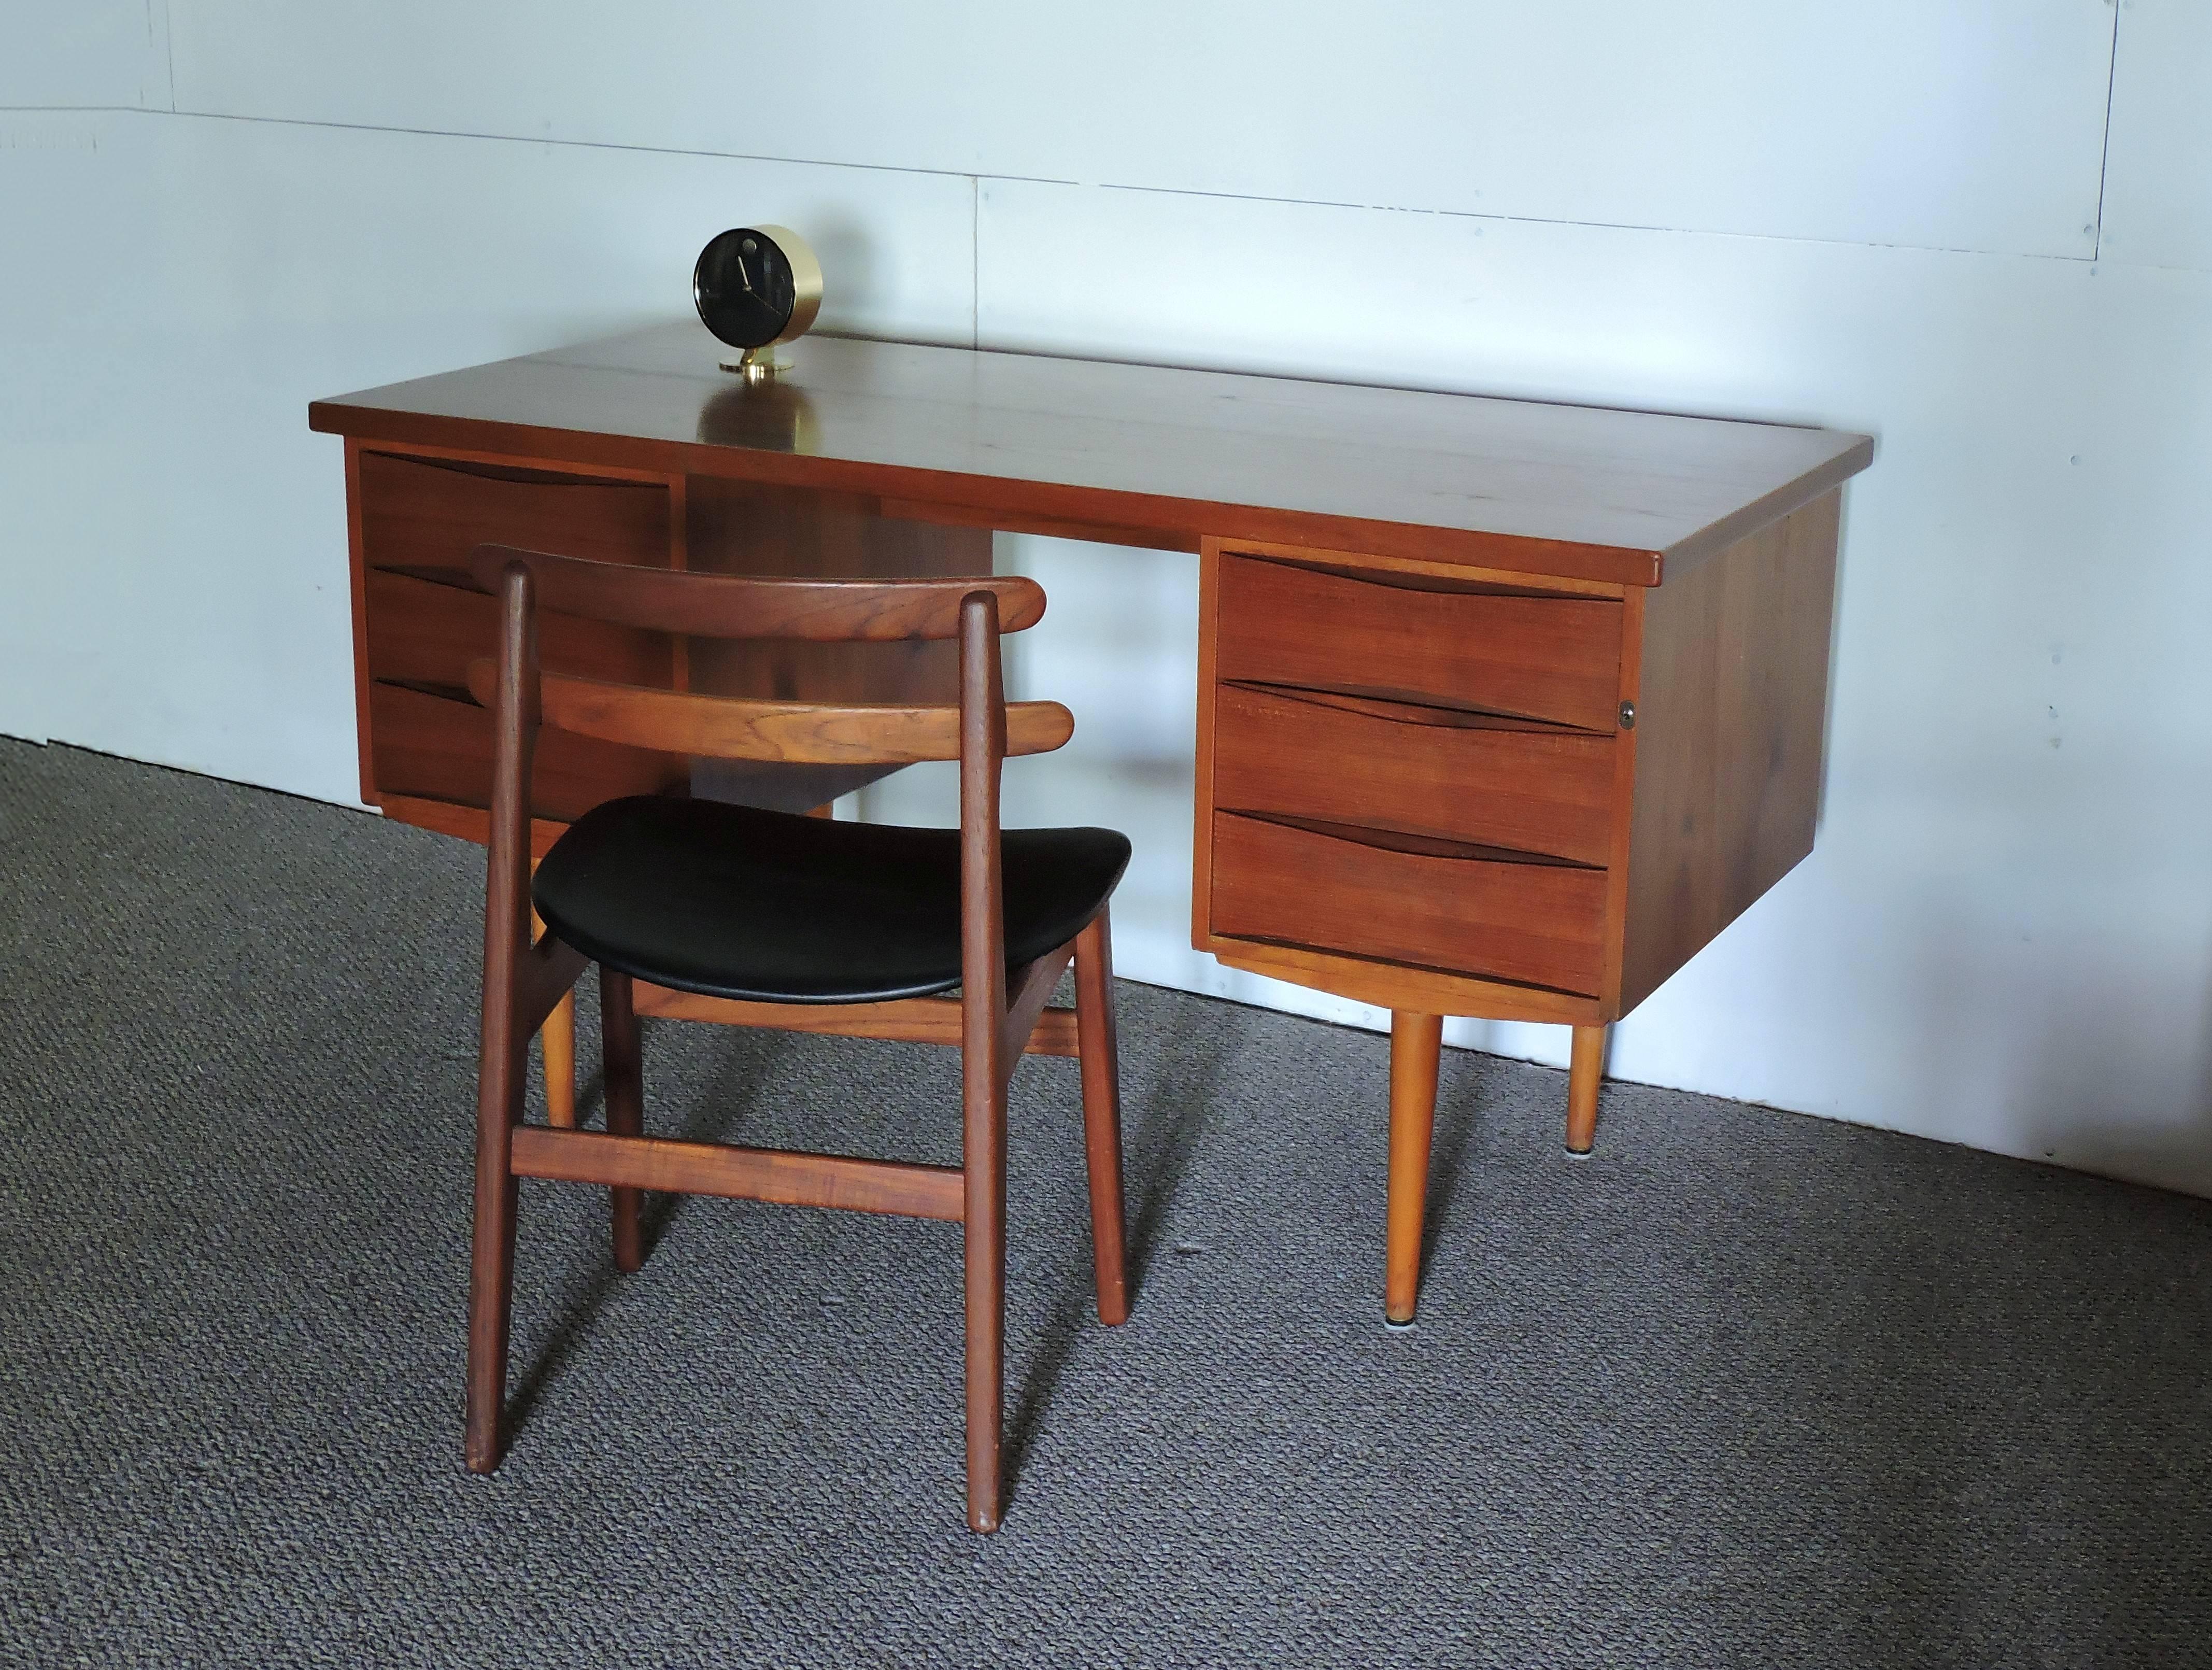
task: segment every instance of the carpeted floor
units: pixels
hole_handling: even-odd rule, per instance
[[[1380,1039],[1127,983],[1121,988],[1132,1221],[1142,1280],[1133,1320],[1109,1333],[1091,1314],[1074,1064],[1031,1060],[1014,1079],[1009,1371],[1015,1494],[995,1539],[963,1529],[957,1229],[702,1200],[653,1208],[660,1244],[641,1275],[611,1271],[599,1191],[526,1184],[517,1306],[517,1437],[495,1479],[462,1471],[459,1432],[480,858],[473,848],[344,811],[64,750],[0,743],[0,1661],[10,1666],[1435,1665],[2174,1665],[2212,1662],[2212,1205],[1898,1137],[1682,1094],[1609,1086],[1594,1161],[1563,1158],[1559,1074],[1448,1052],[1421,1326],[1401,1335],[1379,1325],[1385,1044]],[[647,1024],[648,1120],[662,1130],[957,1160],[957,1061],[945,1050]]]

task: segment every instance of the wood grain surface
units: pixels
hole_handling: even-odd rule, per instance
[[[1613,738],[1437,709],[1260,686],[1224,684],[1215,698],[1214,798],[1224,810],[1279,814],[1434,836],[1601,865],[1607,860],[1613,817]]]
[[[494,744],[492,714],[477,701],[389,683],[372,684],[369,718],[377,786],[391,812],[393,800],[427,799],[479,807],[489,804]],[[539,739],[532,782],[532,815],[538,818],[568,823],[606,799],[682,789],[690,781],[690,762],[681,756],[653,754],[566,732],[549,732]]]
[[[497,607],[495,598],[466,584],[466,572],[439,568],[405,573],[374,568],[364,579],[368,673],[376,681],[436,687],[455,694],[466,689],[469,664],[496,652]],[[666,687],[672,680],[672,644],[670,636],[568,616],[545,614],[539,620],[542,665],[560,672],[625,683]]]
[[[1464,971],[1588,996],[1598,992],[1602,963],[1604,871],[1562,865],[1514,862],[1410,836],[1387,837],[1372,831],[1304,828],[1217,811],[1213,835],[1212,910],[1213,932],[1233,938],[1277,941],[1451,971]]]
[[[546,726],[569,733],[641,749],[664,749],[694,757],[840,764],[904,763],[959,758],[962,711],[958,707],[778,701],[714,696],[617,684],[547,673],[541,683]],[[1005,751],[1018,756],[1051,751],[1066,744],[1074,727],[1070,710],[1055,702],[1019,702],[1005,707]],[[481,702],[497,678],[495,663],[482,659],[471,664],[468,687]]]
[[[1840,495],[1833,492],[1645,598],[1619,1014],[1631,1010],[1813,850],[1820,795]]]
[[[988,509],[991,515],[1186,549],[1206,534],[1462,562],[1641,585],[1711,554],[1863,469],[1873,451],[1867,437],[1805,428],[858,339],[808,338],[793,369],[767,388],[750,388],[718,369],[720,348],[696,322],[681,320],[611,338],[313,403],[310,426],[369,440],[564,458],[583,465],[684,473]]]
[[[613,562],[489,541],[476,547],[468,562],[472,581],[489,594],[507,567],[518,562],[532,570],[544,612],[583,616],[659,633],[738,640],[785,639],[870,645],[957,637],[960,602],[973,591],[988,590],[998,598],[1003,630],[1024,630],[1042,617],[1046,596],[1034,580],[981,574],[949,578],[896,573],[860,577],[677,571]]]
[[[473,547],[485,541],[501,541],[608,562],[665,566],[669,547],[670,507],[668,491],[659,483],[599,478],[528,468],[395,455],[368,450],[360,460],[364,542],[369,567],[465,569]]]
[[[961,1010],[957,998],[908,999],[860,1005],[786,1005],[746,1002],[678,991],[639,981],[634,983],[636,1012],[647,1016],[781,1030],[956,1045],[961,1039]],[[1079,1054],[1076,1011],[1048,1008],[1042,1009],[1023,1045],[1024,1053],[1073,1058]]]
[[[1206,945],[1224,965],[1352,999],[1379,1008],[1541,1023],[1595,1023],[1603,1013],[1598,999],[1532,986],[1310,948],[1214,936]]]
[[[847,1209],[959,1222],[963,1212],[961,1170],[949,1168],[582,1130],[567,1131],[524,1124],[512,1130],[511,1166],[516,1175],[759,1200],[777,1204]]]
[[[1219,560],[1215,600],[1218,641],[1214,672],[1222,680],[1294,685],[1550,721],[1609,734],[1616,728],[1621,604],[1580,597],[1533,597],[1458,587],[1452,581],[1389,574],[1356,574],[1226,553]]]

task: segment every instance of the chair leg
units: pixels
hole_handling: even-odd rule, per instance
[[[1420,1278],[1420,1259],[1426,1187],[1439,1069],[1442,1017],[1394,1011],[1392,1033],[1386,1247],[1386,1320],[1396,1325],[1410,1324],[1413,1318]]]
[[[1104,908],[1078,937],[1074,961],[1079,1052],[1098,1315],[1109,1326],[1124,1323],[1130,1310],[1126,1270],[1126,1243],[1118,1084],[1118,1061],[1109,916]]]
[[[1006,1175],[1006,1093],[987,1051],[963,1050],[963,1123],[966,1423],[969,1524],[977,1533],[994,1533],[999,1527],[1001,1506],[1001,1461]]]
[[[1602,1025],[1572,1028],[1569,1093],[1569,1107],[1565,1145],[1571,1155],[1587,1156],[1593,1149],[1608,1028]]]
[[[603,965],[600,969],[603,1063],[606,1129],[611,1135],[642,1135],[642,1086],[640,1032],[633,1002],[632,977]],[[612,1240],[616,1266],[627,1273],[641,1268],[644,1254],[640,1224],[641,1189],[615,1186],[611,1190]]]
[[[469,1469],[488,1474],[499,1465],[510,1328],[518,1186],[510,1167],[509,1145],[513,1126],[520,1118],[524,1082],[523,1043],[493,1054],[480,1063],[480,1072],[466,1395],[465,1454]]]

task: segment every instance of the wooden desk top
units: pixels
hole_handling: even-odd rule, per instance
[[[1804,428],[848,338],[808,337],[792,348],[794,366],[773,385],[752,387],[719,368],[721,345],[690,321],[313,403],[310,427],[362,440],[652,471],[692,473],[879,495],[887,513],[1192,550],[1204,535],[1474,565],[1647,586],[1792,511],[1868,465],[1874,443],[1865,436]]]

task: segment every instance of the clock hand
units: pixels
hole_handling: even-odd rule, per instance
[[[743,256],[738,256],[736,259],[742,286],[748,295],[756,295]]]

